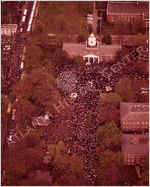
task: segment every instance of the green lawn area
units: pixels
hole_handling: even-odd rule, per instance
[[[103,33],[106,33],[112,35],[132,35],[133,33],[131,29],[128,25],[110,25],[107,24],[103,25]]]
[[[92,6],[92,2],[56,2],[50,1],[48,2],[40,2],[40,6],[39,10],[38,17],[36,24],[35,31],[41,31],[45,33],[54,33],[58,35],[60,37],[66,37],[70,35],[77,35],[82,33],[87,34],[87,24],[86,15],[89,11]]]
[[[141,33],[141,34],[145,34],[145,27],[143,22],[139,20],[139,22],[136,22],[131,25],[132,24],[117,24],[111,25],[106,22],[103,22],[103,26],[102,30],[103,34],[108,33],[106,34],[115,35],[135,35]]]

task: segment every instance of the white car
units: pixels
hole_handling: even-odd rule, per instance
[[[13,133],[11,131],[10,134],[8,138],[6,139],[11,142],[13,137]]]
[[[12,120],[15,120],[15,117],[16,109],[13,109],[12,114]]]
[[[24,66],[24,62],[22,61],[21,60],[20,70],[23,70]]]

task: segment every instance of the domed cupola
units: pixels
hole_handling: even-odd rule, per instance
[[[95,35],[94,35],[92,32],[88,38],[87,44],[87,48],[97,48],[97,43]]]

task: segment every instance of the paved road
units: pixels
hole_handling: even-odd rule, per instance
[[[12,52],[11,63],[11,69],[9,77],[10,81],[7,93],[8,95],[11,93],[12,89],[13,86],[20,80],[21,76],[20,66],[21,62],[21,56],[23,52],[23,49],[28,39],[29,33],[27,33],[27,28],[31,12],[33,4],[33,2],[28,2],[27,1],[25,9],[26,7],[28,10],[27,16],[26,19],[25,24],[23,27],[23,31],[21,34],[19,30],[21,28],[18,28],[17,33],[15,37],[15,40]],[[3,134],[4,132],[2,143],[2,157],[4,154],[4,152],[7,147],[7,138],[9,135],[12,121],[11,119],[12,115],[11,113],[8,117],[8,122],[6,125]],[[15,99],[17,98],[13,98],[9,96],[11,103],[15,102]]]

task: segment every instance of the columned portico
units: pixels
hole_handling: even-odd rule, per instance
[[[83,56],[83,60],[84,60],[86,65],[90,65],[95,63],[99,63],[99,56],[93,55],[94,54],[91,54]]]

